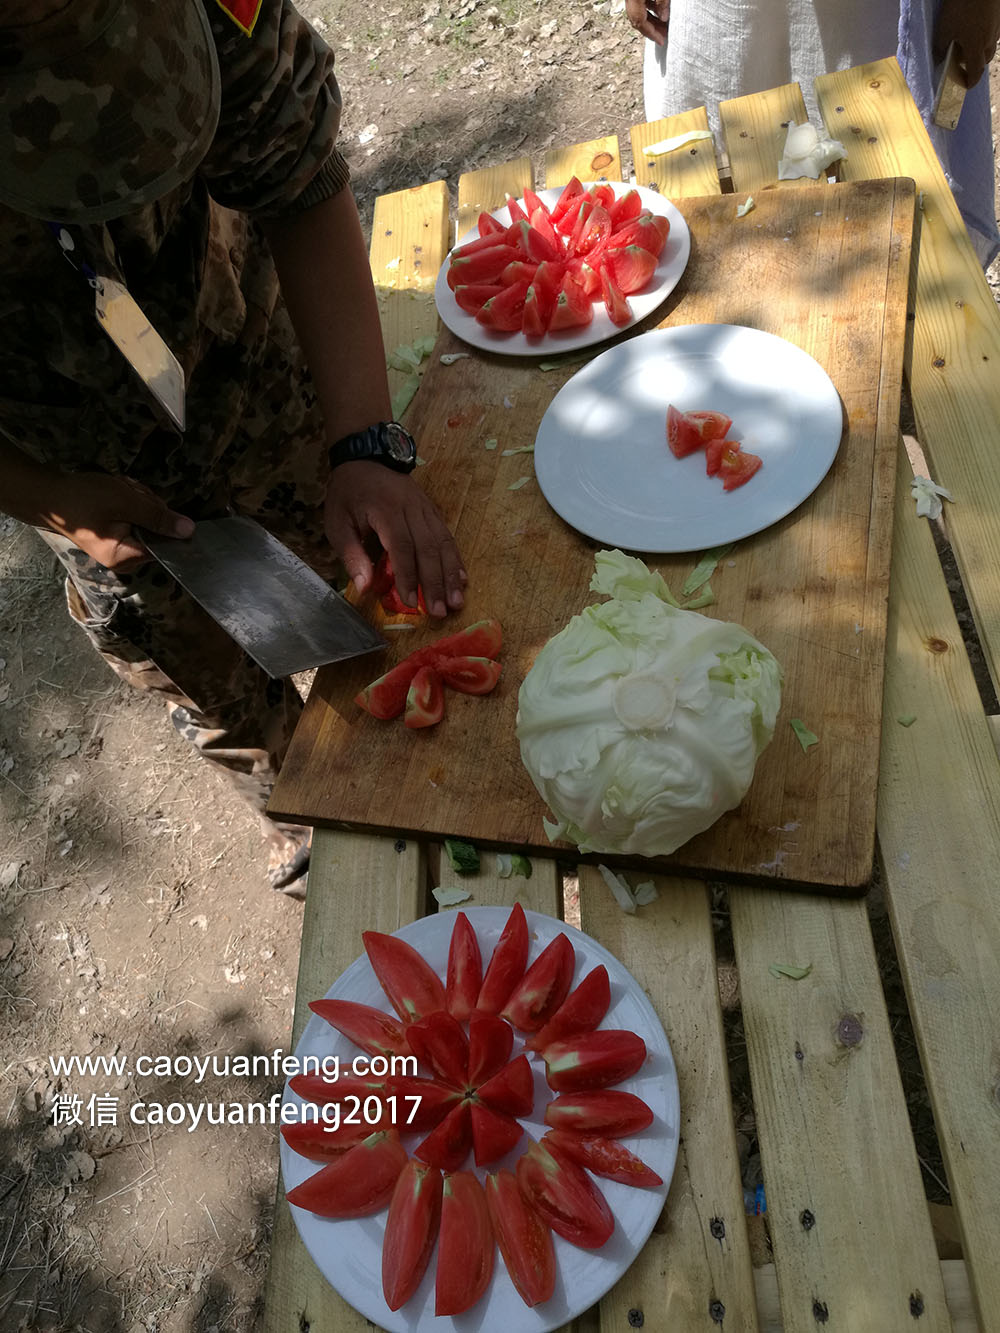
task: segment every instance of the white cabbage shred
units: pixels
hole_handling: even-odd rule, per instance
[[[757,758],[771,738],[780,701],[781,669],[772,654],[742,627],[678,608],[665,582],[637,559],[616,550],[598,552],[591,590],[611,599],[585,609],[543,647],[520,688],[517,732],[523,762],[555,819],[544,824],[550,839],[566,838],[585,852],[667,855],[740,803],[750,784]]]
[[[806,177],[818,179],[821,173],[833,163],[848,156],[841,141],[821,137],[815,127],[809,121],[801,125],[793,124],[789,126],[783,155],[778,164],[778,180]]]

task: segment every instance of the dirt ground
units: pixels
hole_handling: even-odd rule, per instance
[[[282,1085],[278,1076],[140,1077],[129,1064],[139,1056],[266,1054],[289,1044],[302,905],[268,890],[256,821],[174,732],[158,702],[127,691],[104,667],[66,617],[54,559],[33,533],[0,516],[0,1247],[0,1330],[58,1333],[239,1333],[257,1327],[278,1161],[272,1127],[136,1125],[128,1116],[141,1102],[263,1102]],[[640,42],[625,22],[622,0],[555,9],[533,0],[404,0],[372,17],[337,0],[303,0],[302,9],[339,51],[338,72],[347,101],[342,134],[366,222],[376,194],[524,154],[540,163],[547,146],[616,132],[627,146],[629,126],[641,120]],[[86,1077],[53,1074],[50,1056],[124,1057],[125,1069]],[[53,1124],[54,1098],[61,1106],[83,1123]],[[752,1118],[739,1126],[748,1159],[754,1149]],[[735,1027],[733,1079],[746,1080]]]

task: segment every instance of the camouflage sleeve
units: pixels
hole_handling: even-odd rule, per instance
[[[200,169],[214,198],[223,205],[263,217],[277,217],[303,210],[340,191],[350,177],[346,162],[335,148],[341,105],[332,52],[287,0],[263,0],[251,34],[247,35],[215,0],[204,0],[216,42],[222,82],[221,114],[215,140]]]

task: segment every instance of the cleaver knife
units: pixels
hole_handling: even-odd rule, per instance
[[[255,521],[242,515],[199,520],[190,539],[174,539],[140,530],[138,535],[151,554],[229,635],[272,677],[280,678],[324,664],[368,653],[386,646],[386,642],[342,596],[331,589],[321,577]]]

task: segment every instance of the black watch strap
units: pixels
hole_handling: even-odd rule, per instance
[[[412,472],[416,465],[416,445],[412,436],[396,421],[376,423],[365,430],[346,436],[331,446],[329,453],[330,467],[334,468],[348,461],[375,461],[402,473]]]

